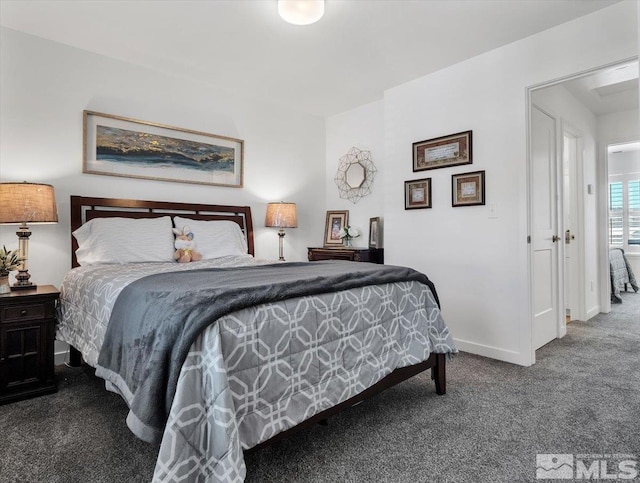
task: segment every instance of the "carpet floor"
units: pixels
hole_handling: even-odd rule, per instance
[[[586,322],[571,322],[566,337],[552,342],[537,351],[537,363],[529,369],[461,352],[449,363],[447,395],[437,396],[427,373],[419,375],[330,419],[328,426],[314,426],[261,451],[246,455],[247,482],[525,482],[536,480],[536,454],[629,454],[640,460],[640,294],[623,293],[623,304],[615,305],[611,314],[601,314]],[[0,406],[0,482],[147,482],[151,480],[158,447],[137,440],[126,427],[127,408],[119,396],[108,392],[89,367],[76,368],[58,367],[59,391],[55,394]]]

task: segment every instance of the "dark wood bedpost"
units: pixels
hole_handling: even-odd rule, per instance
[[[69,361],[68,365],[71,367],[80,367],[82,364],[82,357],[81,352],[71,345],[69,348]]]
[[[442,395],[446,394],[446,354],[435,354],[436,358],[435,365],[431,368],[432,374],[432,379],[434,380],[436,388],[436,392],[438,395]]]

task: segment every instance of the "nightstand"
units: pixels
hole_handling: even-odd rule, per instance
[[[384,263],[384,249],[380,248],[346,248],[342,247],[336,248],[320,248],[308,247],[308,261],[333,260],[347,260],[359,262],[368,262],[382,264]]]
[[[50,393],[58,391],[54,373],[55,310],[59,295],[58,289],[50,285],[42,285],[33,290],[20,290],[0,295],[0,404]]]

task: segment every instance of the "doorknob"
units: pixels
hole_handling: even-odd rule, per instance
[[[552,238],[552,242],[554,242],[554,243],[560,240],[560,237],[556,235],[553,235]]]

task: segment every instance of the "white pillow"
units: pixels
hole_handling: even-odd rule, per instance
[[[143,218],[137,219],[116,217],[106,218],[96,218],[86,223],[72,233],[78,242],[79,247],[76,251],[76,257],[79,265],[106,264],[121,264],[135,262],[173,262],[174,244],[174,239],[172,231],[172,222],[169,216],[155,218]]]
[[[185,225],[189,226],[190,230],[194,234],[195,251],[201,253],[204,259],[212,259],[227,256],[247,254],[248,250],[244,235],[239,225],[235,222],[228,220],[196,220],[174,216],[174,222],[175,226],[178,230],[182,230]]]

